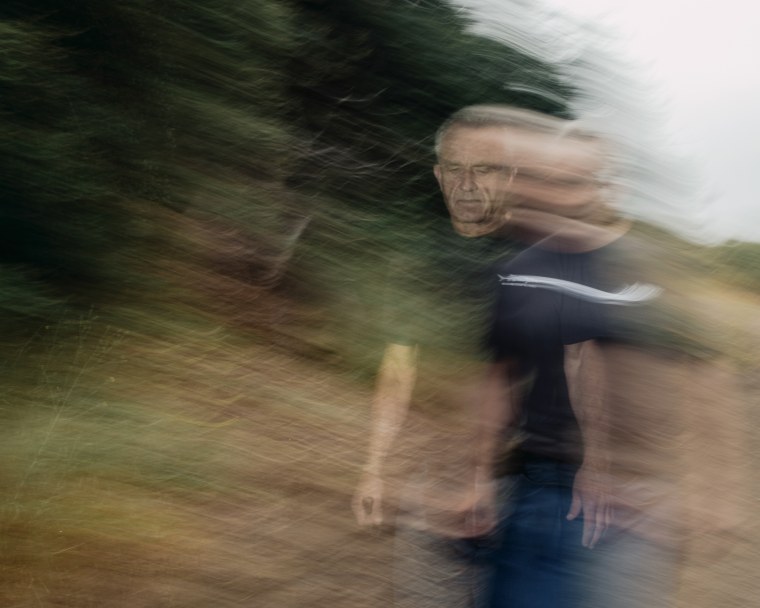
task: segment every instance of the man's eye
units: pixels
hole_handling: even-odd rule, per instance
[[[486,166],[479,166],[474,168],[474,173],[478,175],[486,175],[490,173],[494,170],[494,167]]]

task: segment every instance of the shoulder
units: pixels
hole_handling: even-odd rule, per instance
[[[500,273],[507,272],[513,272],[523,271],[527,269],[539,268],[549,263],[559,255],[554,252],[543,249],[538,246],[534,245],[513,256],[505,256],[498,260],[494,265],[495,270]]]

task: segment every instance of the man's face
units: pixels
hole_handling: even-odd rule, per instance
[[[455,229],[465,236],[482,236],[500,228],[513,208],[537,210],[567,217],[583,218],[599,204],[599,188],[594,177],[602,167],[603,157],[599,144],[570,138],[563,138],[516,128],[494,126],[490,127],[453,127],[444,136],[439,153],[439,161],[434,170]]]
[[[458,127],[454,126],[446,133],[441,143],[438,162],[433,169],[439,184],[454,227],[463,236],[480,236],[490,233],[500,226],[509,208],[509,188],[513,174],[507,144],[507,129],[500,127]]]

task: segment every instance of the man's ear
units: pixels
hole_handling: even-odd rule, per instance
[[[433,168],[433,172],[439,185],[439,187],[442,187],[441,176],[441,167],[439,164],[435,164]]]

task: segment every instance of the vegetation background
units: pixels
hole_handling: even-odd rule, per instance
[[[3,395],[0,401],[0,604],[17,607],[389,606],[391,535],[357,530],[348,505],[364,451],[372,377],[382,344],[380,313],[386,260],[398,255],[424,259],[448,224],[430,172],[432,134],[446,115],[466,104],[499,101],[562,115],[561,101],[573,93],[548,66],[467,30],[467,15],[446,0],[186,0],[105,2],[92,0],[7,0],[0,8],[0,146],[3,176],[0,192],[0,291]],[[748,395],[756,396],[760,245],[744,243],[704,249],[659,231],[656,237],[690,266],[706,311],[736,335],[730,355],[743,367]],[[695,562],[685,578],[684,606],[747,606],[760,557],[748,541],[718,560]],[[756,411],[748,410],[748,427],[758,423]],[[757,501],[757,476],[748,491]],[[552,99],[530,92],[552,90]]]

